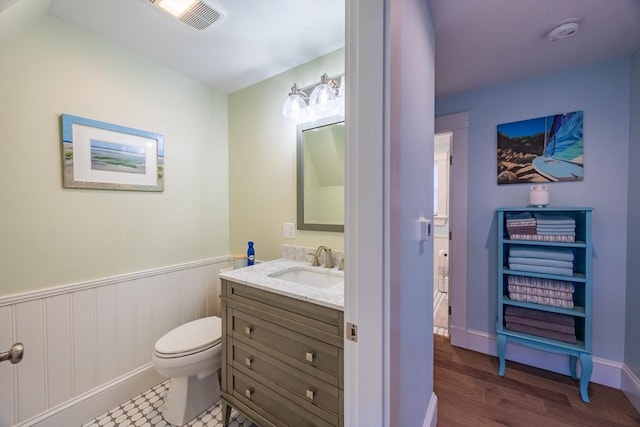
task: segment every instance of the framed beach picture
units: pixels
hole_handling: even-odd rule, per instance
[[[62,138],[63,186],[69,188],[147,191],[164,191],[164,156],[163,135],[62,113],[61,118]]]
[[[583,111],[577,111],[568,113],[497,125],[497,184],[556,182],[561,181],[583,181],[584,169],[583,136]]]

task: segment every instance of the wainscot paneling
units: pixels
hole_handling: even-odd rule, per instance
[[[0,350],[6,351],[14,342],[23,342],[25,349],[23,361],[15,365],[0,363],[0,426],[45,425],[47,419],[63,419],[71,415],[73,424],[80,425],[114,406],[113,402],[100,400],[106,389],[125,390],[131,395],[114,397],[124,401],[145,390],[148,384],[144,383],[138,391],[135,379],[136,375],[145,376],[148,382],[152,349],[156,340],[166,332],[186,322],[210,315],[219,315],[219,285],[218,272],[231,264],[228,256],[205,260],[21,294],[0,297]],[[82,407],[89,407],[98,413],[83,414]]]

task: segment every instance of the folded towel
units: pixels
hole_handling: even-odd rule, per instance
[[[522,228],[531,228],[535,229],[536,227],[536,223],[534,222],[522,222],[518,223],[507,223],[507,230],[519,230]]]
[[[571,230],[575,230],[575,225],[561,224],[536,224],[537,229],[550,229],[548,230],[560,229],[565,230],[563,229]]]
[[[574,236],[574,238],[576,234],[575,231],[561,230],[543,230],[537,229],[535,234],[542,235],[549,235],[570,236]]]
[[[556,307],[560,307],[570,309],[574,309],[574,302],[568,300],[557,298],[540,296],[538,295],[531,295],[522,293],[510,292],[509,294],[509,298],[515,301],[520,301],[534,303],[544,305],[548,305]]]
[[[512,246],[509,250],[509,255],[515,257],[542,258],[569,261],[574,261],[574,255],[571,249],[567,248],[553,248],[531,247]]]
[[[575,319],[573,316],[557,313],[523,307],[507,305],[505,307],[505,315],[516,316],[558,324],[571,326],[575,326]]]
[[[573,301],[573,292],[566,292],[549,289],[540,288],[521,285],[509,284],[508,286],[509,296],[513,293],[554,298],[569,301]]]
[[[533,319],[523,318],[524,317],[505,315],[505,322],[512,324],[518,324],[562,333],[567,334],[575,335],[575,327],[573,326],[552,323]]]
[[[564,342],[574,344],[577,342],[576,336],[574,335],[557,332],[533,327],[524,325],[507,323],[506,328],[513,331],[525,333]]]
[[[575,289],[572,282],[551,279],[547,279],[513,275],[508,275],[507,280],[508,284],[518,285],[541,288],[542,289],[546,289],[557,290],[557,291],[573,293]]]
[[[515,229],[511,228],[507,228],[507,232],[508,232],[510,238],[515,234],[521,234],[536,235],[537,231],[535,227],[520,227]]]
[[[538,224],[568,224],[570,225],[575,224],[575,219],[569,216],[563,215],[558,215],[539,213],[534,213],[534,216]]]
[[[571,268],[554,267],[546,266],[523,264],[513,263],[509,263],[509,269],[514,270],[547,274],[567,276],[573,276],[573,269]]]
[[[547,235],[531,234],[533,235],[527,234],[510,234],[509,236],[511,240],[526,240],[547,241],[551,241],[574,242],[575,240],[575,236],[563,235]]]
[[[505,212],[505,217],[507,221],[514,220],[533,220],[534,218],[530,212]]]
[[[545,266],[565,268],[569,268],[573,269],[573,262],[571,261],[555,260],[551,259],[537,258],[517,257],[509,256],[509,264],[525,264],[532,265]]]
[[[536,229],[536,224],[534,223],[523,223],[521,224],[507,224],[506,226],[507,230],[511,230],[530,229]]]

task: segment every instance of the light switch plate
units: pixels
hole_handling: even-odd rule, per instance
[[[293,223],[283,223],[284,237],[285,238],[294,239],[295,237],[295,224]]]

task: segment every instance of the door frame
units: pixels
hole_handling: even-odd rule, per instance
[[[453,161],[450,167],[450,226],[451,238],[449,244],[449,302],[451,309],[449,334],[453,346],[467,348],[467,287],[468,283],[467,268],[468,184],[468,134],[469,116],[468,112],[435,117],[435,134],[449,132],[453,133],[450,150]]]

